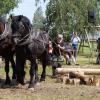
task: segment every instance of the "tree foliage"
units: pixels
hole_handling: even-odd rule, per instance
[[[35,0],[36,5],[38,5],[39,2],[42,1],[46,2],[46,0]]]
[[[99,4],[98,0],[50,0],[47,6],[46,15],[47,17],[48,29],[52,31],[51,32],[50,34],[52,35],[56,35],[57,33],[61,33],[65,35],[73,31],[77,31],[81,33],[84,33],[84,26],[88,26],[90,25],[91,27],[91,24],[94,25],[91,23],[88,22],[88,11],[92,11],[96,12],[96,16],[98,17],[98,13],[100,10],[98,9],[99,7],[98,3]]]
[[[4,15],[7,14],[16,7],[21,0],[0,0],[0,15]]]
[[[38,7],[38,8],[34,14],[33,21],[33,28],[35,31],[39,30],[43,30],[44,26],[45,19],[43,15],[43,12],[41,7]]]

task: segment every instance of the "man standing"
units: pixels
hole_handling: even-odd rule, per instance
[[[77,54],[78,48],[78,44],[80,41],[80,39],[78,35],[77,36],[77,32],[74,32],[72,38],[71,37],[73,51],[73,54],[75,58],[75,65],[76,63]]]

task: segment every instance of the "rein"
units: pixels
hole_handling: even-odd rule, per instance
[[[59,50],[59,54],[58,55],[60,54],[61,57],[61,52],[60,48],[59,48],[57,43],[49,36],[50,40],[57,46]],[[57,51],[55,51],[56,53],[57,55]]]
[[[10,32],[9,33],[10,28],[8,24],[6,22],[5,24],[5,29],[1,35],[0,36],[0,40],[4,39],[8,36]]]
[[[50,44],[48,43],[43,40],[36,39],[36,37],[31,39],[30,36],[32,35],[28,34],[26,35],[22,38],[19,40],[18,39],[18,44],[16,45],[21,45],[19,46],[30,44],[28,43],[33,43],[33,41],[35,41],[42,42],[44,46],[44,44]],[[22,36],[13,35],[13,37],[20,37]],[[30,40],[31,40],[31,41],[30,42]],[[24,43],[24,41],[25,41],[25,42]],[[21,44],[21,42],[22,42],[22,43]]]

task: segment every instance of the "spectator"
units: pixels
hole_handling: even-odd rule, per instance
[[[72,50],[71,46],[69,42],[66,42],[65,45],[65,55],[64,55],[66,60],[66,64],[70,65],[71,63]]]
[[[49,45],[48,50],[50,55],[52,55],[53,49],[52,43],[49,39]]]
[[[48,49],[48,62],[49,60],[48,64],[51,65],[52,58],[53,54],[53,47],[52,42],[53,41],[49,40]]]
[[[58,46],[61,50],[65,49],[64,44],[63,35],[62,34],[58,34],[57,38],[57,42]]]
[[[62,67],[61,66],[63,61],[62,57],[62,53],[64,49],[63,41],[64,43],[63,39],[63,35],[62,34],[58,34],[58,35],[54,42],[53,43],[53,50],[52,63],[52,76],[55,77],[56,73],[55,72],[56,68]]]
[[[75,62],[75,59],[73,55],[73,50],[71,45],[69,41],[67,40],[64,45],[65,47],[65,51],[64,56],[66,60],[66,64],[71,65],[71,60],[75,63],[73,64],[77,64]]]
[[[75,59],[73,55],[72,54],[72,48],[70,44],[68,38],[66,42],[66,38],[64,42],[63,35],[59,34],[57,40],[58,38],[58,46],[62,52],[62,54],[65,58],[66,60],[66,64],[71,65],[71,58],[73,60],[76,65],[75,60]]]
[[[78,45],[78,44],[80,41],[80,39],[78,35],[77,36],[77,32],[74,32],[72,38],[71,39],[72,43],[73,53],[75,59],[75,63],[76,65],[77,57]]]

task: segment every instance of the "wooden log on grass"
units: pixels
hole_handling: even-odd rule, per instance
[[[56,83],[57,82],[62,82],[64,84],[70,84],[77,85],[82,84],[87,85],[100,86],[99,81],[95,76],[96,75],[84,75],[84,72],[82,71],[73,71],[75,72],[70,72],[66,74],[58,74],[57,79]]]
[[[95,69],[83,68],[85,69],[81,68],[57,68],[56,71],[57,74],[65,74],[71,72],[84,72],[84,75],[100,75],[100,69]]]

